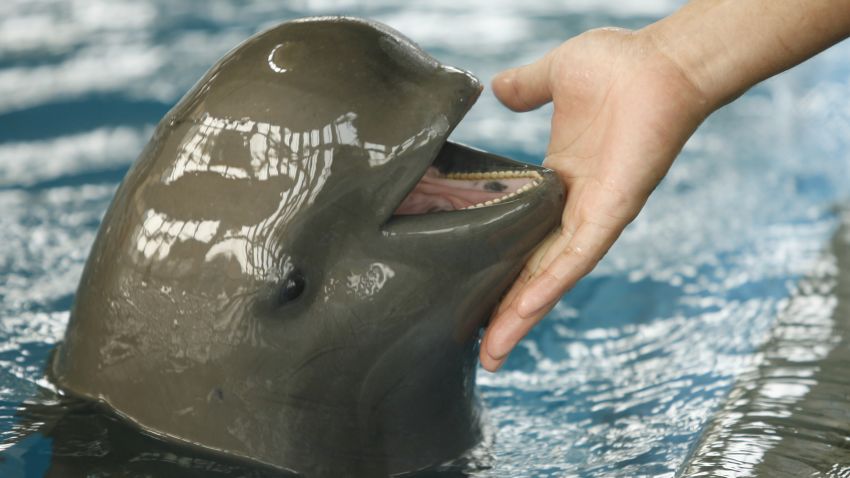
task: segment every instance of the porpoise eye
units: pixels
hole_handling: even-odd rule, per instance
[[[305,280],[302,274],[297,269],[288,274],[282,283],[278,298],[280,305],[284,305],[294,300],[303,293],[305,285]]]

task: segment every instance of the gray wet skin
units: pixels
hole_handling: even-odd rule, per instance
[[[686,477],[742,476],[772,478],[819,477],[850,477],[850,419],[848,367],[850,363],[850,208],[846,204],[839,214],[841,223],[828,248],[806,277],[801,280],[779,316],[768,339],[759,351],[760,364],[739,377],[725,402],[708,422],[702,436],[677,476]]]
[[[315,476],[380,475],[415,470],[455,458],[477,443],[481,435],[474,381],[478,332],[536,244],[557,226],[565,192],[553,172],[447,142],[446,138],[474,102],[483,87],[470,74],[438,63],[398,33],[380,24],[345,18],[317,18],[281,24],[246,41],[221,59],[160,123],[151,140],[122,183],[104,219],[82,277],[66,335],[53,360],[51,377],[67,393],[99,400],[130,421],[159,436]],[[432,163],[442,173],[506,171],[535,178],[535,186],[494,204],[472,209],[405,215],[392,214]]]

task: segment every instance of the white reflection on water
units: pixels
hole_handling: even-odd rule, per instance
[[[0,187],[14,185],[25,186],[82,172],[119,168],[125,166],[137,156],[150,136],[151,127],[102,127],[81,133],[34,141],[25,141],[0,143]]]
[[[843,45],[757,88],[710,119],[695,136],[643,212],[595,272],[572,292],[517,350],[501,374],[479,376],[493,435],[484,452],[493,468],[476,472],[474,476],[669,476],[675,473],[736,380],[742,380],[768,358],[755,352],[771,336],[811,334],[811,343],[780,350],[788,358],[820,357],[830,348],[829,328],[818,325],[817,315],[804,315],[809,322],[774,325],[791,303],[811,311],[829,309],[830,293],[812,288],[810,304],[792,300],[799,278],[818,270],[820,255],[836,222],[830,208],[850,194],[850,65],[846,61],[850,45]],[[50,344],[60,338],[73,291],[98,224],[119,178],[73,179],[128,164],[138,154],[158,117],[101,123],[96,105],[87,114],[93,125],[81,131],[73,129],[78,119],[56,109],[64,101],[86,104],[102,95],[172,104],[224,53],[251,34],[281,19],[318,14],[357,14],[387,21],[446,63],[470,70],[486,82],[499,69],[531,61],[568,37],[600,25],[639,27],[672,10],[680,1],[600,1],[496,0],[407,2],[377,0],[275,2],[57,1],[0,1],[0,241],[0,379],[1,431],[10,425],[9,413],[19,401],[31,395]],[[518,116],[507,111],[486,91],[453,137],[485,149],[527,160],[541,159],[549,132],[549,108]],[[798,366],[795,380],[761,390],[759,400],[788,403],[765,411],[782,417],[811,382]],[[12,113],[34,113],[48,111],[38,119],[53,126],[39,136],[20,138],[6,133]],[[726,457],[755,465],[766,447],[745,437],[731,439]],[[742,417],[732,414],[721,418],[731,424]]]

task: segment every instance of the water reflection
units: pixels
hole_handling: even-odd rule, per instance
[[[167,257],[171,247],[176,241],[185,241],[190,239],[208,244],[216,233],[221,221],[193,221],[171,220],[164,214],[149,209],[137,234],[136,247],[137,251],[147,259],[155,258],[161,260]]]
[[[147,194],[148,202],[160,205],[146,209],[134,235],[134,259],[139,266],[166,261],[175,244],[191,241],[210,244],[202,260],[209,261],[218,258],[237,261],[242,274],[263,278],[276,269],[273,265],[281,260],[277,233],[316,200],[330,178],[335,157],[348,146],[366,152],[369,167],[379,167],[425,145],[445,133],[448,126],[445,116],[393,146],[361,139],[356,127],[357,114],[349,111],[322,127],[299,131],[283,126],[255,120],[219,118],[205,113],[182,134],[175,158],[161,174],[161,187]],[[200,201],[205,208],[192,216],[206,219],[179,218],[187,206],[180,182],[205,175],[217,176],[231,184],[222,191],[257,196],[258,210],[266,203],[277,204],[273,211],[259,215],[250,211],[233,212],[223,205],[231,199],[220,195],[208,201]],[[257,190],[256,183],[276,181],[280,188],[263,197]],[[186,260],[175,258],[175,263],[164,267],[172,273],[187,268]]]
[[[190,239],[210,245],[203,259],[207,261],[220,257],[236,260],[243,274],[263,277],[272,270],[279,252],[271,231],[289,223],[304,206],[312,204],[323,189],[331,173],[335,148],[357,142],[357,134],[352,122],[357,116],[349,112],[324,127],[301,132],[277,125],[249,120],[232,120],[204,115],[197,124],[192,124],[181,141],[175,160],[162,174],[162,185],[180,191],[178,181],[188,175],[213,174],[231,182],[243,183],[249,189],[253,181],[267,181],[281,176],[288,180],[279,192],[275,210],[252,223],[252,214],[244,214],[242,222],[238,217],[224,216],[220,219],[190,220],[171,218],[168,211],[148,209],[136,233],[136,261],[142,265],[153,259],[161,261],[166,259],[174,243]],[[240,156],[227,157],[234,154],[233,143],[247,150],[248,164],[243,165]],[[220,228],[222,220],[235,227]],[[211,208],[207,214],[217,214],[216,208]],[[216,201],[229,201],[225,196]]]

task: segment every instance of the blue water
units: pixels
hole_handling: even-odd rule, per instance
[[[477,453],[487,467],[471,472],[476,477],[533,476],[673,476],[737,377],[764,360],[757,352],[800,278],[810,270],[837,224],[833,207],[850,199],[850,46],[844,43],[798,68],[762,84],[709,119],[686,146],[681,156],[644,210],[593,274],[579,284],[517,350],[498,375],[480,372],[478,382],[486,404],[489,438]],[[597,26],[640,27],[672,11],[679,2],[662,0],[552,2],[548,0],[403,1],[305,0],[293,2],[153,1],[126,0],[54,1],[6,0],[0,7],[0,434],[7,437],[15,428],[17,407],[44,387],[43,366],[52,345],[61,338],[81,270],[101,218],[119,181],[147,140],[156,122],[223,53],[254,33],[282,20],[311,15],[346,14],[370,17],[394,26],[443,62],[467,69],[486,81],[499,69],[533,60],[568,37]],[[522,115],[507,112],[487,91],[453,136],[455,140],[530,162],[539,162],[546,148],[550,108]],[[1,452],[8,471],[34,477],[44,474],[52,443],[36,435]]]

